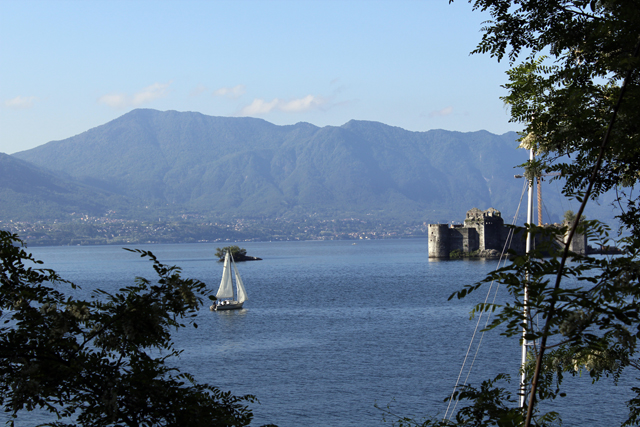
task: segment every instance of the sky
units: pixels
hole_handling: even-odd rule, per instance
[[[448,0],[157,0],[151,1],[137,0],[0,0],[0,152],[10,154],[70,137],[110,121],[136,108],[201,112],[210,116],[257,117],[278,125],[307,122],[317,126],[340,126],[353,119],[379,122],[413,131],[440,129],[465,132],[484,130],[497,134],[521,130],[522,125],[509,122],[509,112],[500,98],[507,93],[502,87],[509,64],[486,55],[469,55],[481,39],[482,22],[490,18],[462,0],[449,4]]]

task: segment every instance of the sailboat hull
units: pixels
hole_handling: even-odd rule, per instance
[[[238,309],[242,309],[243,305],[243,302],[233,301],[225,301],[225,304],[218,305],[214,304],[209,307],[213,311],[234,310]]]

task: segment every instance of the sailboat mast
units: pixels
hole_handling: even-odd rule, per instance
[[[542,177],[538,176],[536,180],[537,198],[537,204],[538,222],[538,226],[542,227],[542,202],[541,187]]]
[[[233,286],[233,278],[234,274],[231,274],[232,278],[232,280],[231,278],[232,288],[234,295],[232,298],[233,300],[237,300],[237,286]],[[229,254],[231,259],[231,266],[233,266],[233,271],[236,272],[235,263],[233,256],[231,252],[231,250],[229,250]]]
[[[526,377],[524,369],[526,363],[526,359],[528,348],[528,342],[526,338],[526,330],[529,317],[528,308],[528,287],[529,275],[527,272],[525,279],[525,283],[523,299],[524,311],[524,323],[522,335],[521,371],[521,377],[519,399],[520,407],[524,407],[526,399]],[[533,191],[534,177],[529,175],[528,201],[527,210],[527,224],[531,227],[533,220]],[[526,243],[526,254],[528,255],[532,248],[532,237],[530,232],[527,232]],[[531,164],[534,160],[534,152],[532,147],[529,154],[529,160]]]

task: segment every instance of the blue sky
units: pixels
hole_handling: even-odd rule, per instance
[[[207,115],[258,117],[279,125],[308,122],[318,126],[339,126],[352,119],[376,121],[414,131],[441,129],[468,132],[482,129],[499,134],[522,127],[508,122],[508,112],[501,100],[508,66],[486,55],[469,55],[481,37],[480,28],[488,16],[473,10],[467,2],[459,0],[450,5],[447,0],[237,0],[233,1],[41,0],[0,0],[0,152],[12,153],[32,148],[53,140],[64,139],[114,119],[135,108],[200,112]]]

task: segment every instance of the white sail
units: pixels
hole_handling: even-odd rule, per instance
[[[233,290],[232,280],[230,268],[230,257],[227,251],[225,258],[222,277],[221,281],[220,286],[216,294],[216,298],[220,299],[225,298],[233,298],[234,295]]]
[[[237,294],[237,302],[242,303],[248,299],[247,296],[242,280],[234,262],[233,263],[233,267],[235,275],[236,280]]]

